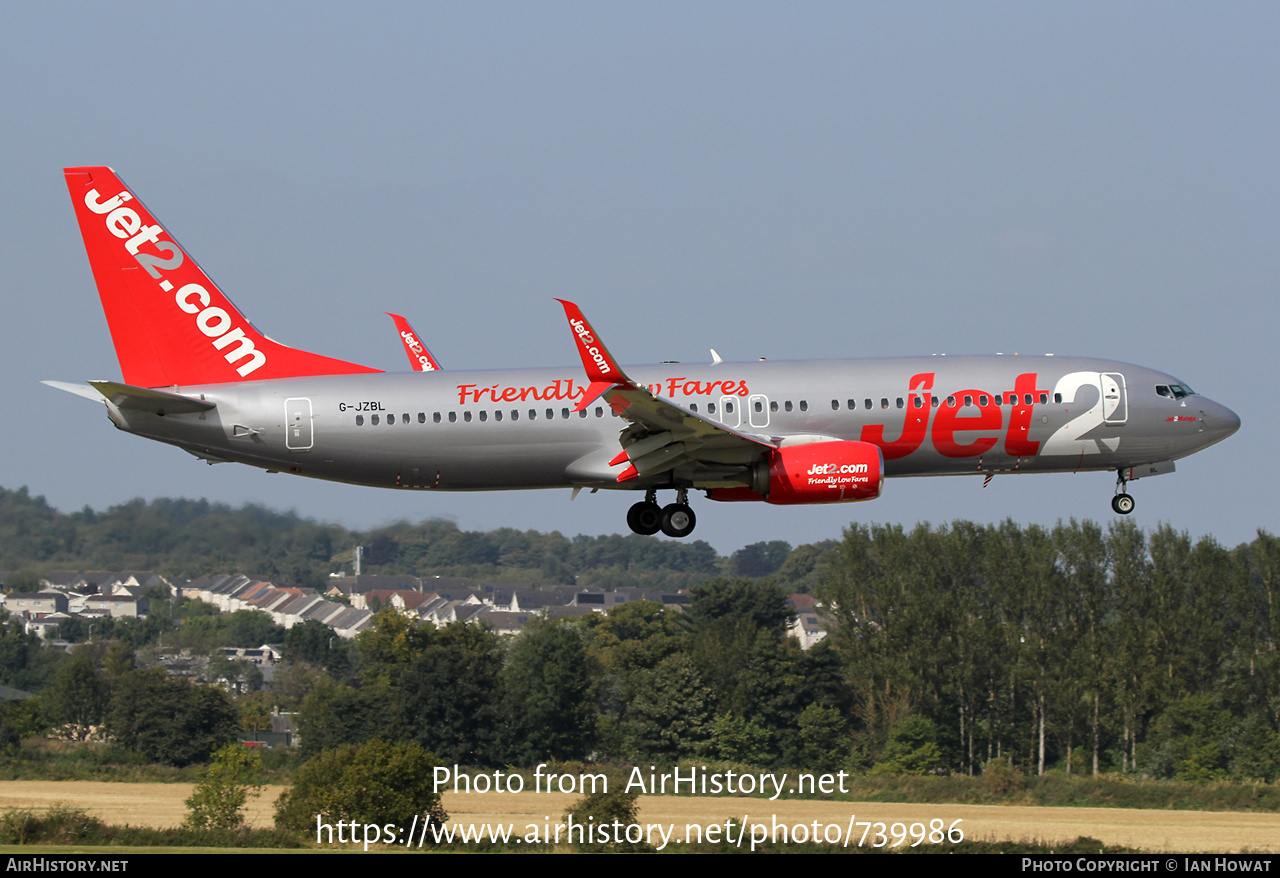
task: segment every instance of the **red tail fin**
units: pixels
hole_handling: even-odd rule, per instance
[[[142,387],[163,387],[305,376],[375,372],[379,370],[287,347],[259,333],[113,172],[107,167],[64,168],[65,176],[126,384]]]

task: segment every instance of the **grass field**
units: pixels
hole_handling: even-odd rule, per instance
[[[941,819],[947,827],[959,818],[967,839],[1063,841],[1086,835],[1111,844],[1157,852],[1280,852],[1280,815],[1258,813],[1042,807],[857,803],[804,800],[770,801],[758,798],[641,796],[641,822],[675,824],[680,834],[686,824],[723,824],[727,818],[762,824],[833,824],[846,827],[852,813],[857,821],[912,824]],[[161,827],[174,827],[184,820],[191,784],[25,781],[0,781],[0,809],[41,808],[62,802],[111,823]],[[445,794],[443,801],[453,823],[511,823],[521,835],[526,825],[558,821],[577,797],[563,794]],[[249,805],[249,821],[256,826],[270,826],[274,801],[283,787],[270,787]]]

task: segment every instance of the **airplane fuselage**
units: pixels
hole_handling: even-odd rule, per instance
[[[1184,386],[1170,375],[1119,362],[1061,357],[941,357],[662,365],[626,369],[632,380],[682,408],[785,445],[828,440],[868,441],[882,449],[885,476],[1115,470],[1175,460],[1222,440],[1239,426],[1235,414],[1197,393],[1176,398],[1167,388]],[[750,464],[746,451],[711,470],[686,467],[619,484],[610,463],[627,422],[602,399],[576,412],[587,386],[572,368],[350,375],[243,382],[178,388],[177,392],[217,404],[211,412],[159,415],[148,411],[113,409],[112,417],[122,429],[185,448],[201,456],[343,482],[410,489],[475,490],[580,487],[641,489],[662,486],[703,488],[744,484],[733,468]]]

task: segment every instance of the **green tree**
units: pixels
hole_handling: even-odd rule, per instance
[[[303,700],[299,720],[300,747],[304,755],[310,757],[319,752],[353,744],[361,744],[379,738],[400,738],[408,736],[408,731],[401,723],[402,710],[398,701],[398,693],[385,683],[376,681],[354,688],[322,676]]]
[[[943,766],[942,753],[937,743],[938,729],[932,721],[917,715],[912,715],[901,720],[892,731],[881,760],[872,769],[871,774],[925,774]]]
[[[496,764],[499,760],[502,651],[496,635],[475,625],[455,623],[443,627],[402,675],[398,692],[404,711],[405,724],[424,747],[429,746],[444,761],[473,765]]]
[[[722,759],[743,764],[758,766],[768,765],[774,761],[769,730],[756,721],[727,712],[716,716],[714,720],[713,745],[718,756]]]
[[[635,694],[627,700],[617,730],[618,741],[613,746],[618,756],[674,762],[682,758],[706,756],[712,735],[712,693],[703,683],[691,659],[685,654],[675,654],[663,660],[651,670],[637,671],[630,677],[628,689]]]
[[[93,730],[103,722],[110,704],[110,692],[93,659],[87,654],[77,653],[61,666],[55,675],[53,686],[41,697],[50,720],[55,724],[64,726],[72,741],[84,741],[92,734]]]
[[[244,824],[243,809],[249,798],[258,796],[261,791],[261,764],[257,752],[234,741],[216,751],[212,762],[200,771],[200,780],[192,794],[185,802],[189,811],[186,824],[195,829],[227,830],[241,828]]]
[[[573,760],[583,758],[592,742],[592,710],[588,695],[590,684],[587,669],[587,653],[582,628],[570,622],[530,622],[515,639],[503,670],[505,716],[511,736],[509,757],[516,761],[530,764],[543,759]]]
[[[295,777],[293,784],[277,801],[275,819],[276,827],[286,830],[316,832],[317,821],[332,826],[340,821],[364,824],[411,826],[415,820],[442,823],[447,817],[434,784],[435,759],[416,743],[393,744],[382,739],[363,744],[349,745],[325,752],[307,762]]]
[[[144,671],[132,671],[121,675],[107,720],[107,728],[121,746],[137,752],[150,761],[182,766],[207,760],[215,750],[236,738],[239,724],[237,711],[223,691],[212,687],[192,684],[183,679],[171,678],[159,667]]]

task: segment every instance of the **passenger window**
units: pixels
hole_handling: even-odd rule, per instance
[[[596,413],[596,417],[599,418],[603,417],[603,408],[598,406],[595,411]]]
[[[900,409],[904,408],[904,398],[896,398],[896,409]]]
[[[452,411],[448,413],[448,419],[450,423],[456,423],[457,420],[456,413]]]
[[[689,407],[691,412],[698,413],[698,403],[691,403]]]
[[[499,422],[503,420],[503,414],[500,410],[496,410],[494,415],[495,421]]]
[[[420,424],[426,424],[426,418],[425,413],[421,412],[418,415],[418,420]],[[438,419],[438,413],[437,415],[437,421]]]
[[[984,407],[988,406],[989,402],[989,398],[986,394],[979,396],[979,404]]]
[[[857,405],[855,399],[848,399],[847,402],[847,409],[852,410],[856,409]]]
[[[519,410],[512,410],[510,414],[511,420],[516,421],[519,419]]]
[[[948,396],[946,401],[948,407],[956,407],[957,401],[954,396]]]
[[[791,412],[793,409],[793,403],[790,401],[785,401],[784,406],[786,412]]]
[[[370,416],[371,417],[370,421],[371,425],[379,425],[379,416],[376,414]]]
[[[873,400],[870,398],[865,398],[864,403],[864,408],[870,411],[873,407]]]
[[[479,419],[482,423],[487,421],[487,411],[482,409],[479,413]]]
[[[964,406],[971,406],[973,403],[971,395],[964,395]]]
[[[1039,402],[1042,404],[1046,404],[1048,401],[1048,393],[1040,393],[1039,396]]]
[[[470,423],[472,420],[472,412],[468,411],[463,412],[463,418],[465,422]]]
[[[395,425],[395,418],[394,414],[388,414],[387,419],[387,425]]]
[[[839,404],[838,400],[833,399],[831,402],[831,407],[833,411],[839,411]]]
[[[433,422],[437,424],[441,423],[441,412],[433,412]]]
[[[406,425],[410,423],[410,417],[408,413],[404,413],[402,416],[402,422]]]
[[[355,421],[357,426],[363,426],[364,422],[364,418],[363,415],[357,415]]]
[[[799,404],[799,408],[801,412],[807,412],[807,400],[801,400]]]
[[[778,410],[778,403],[775,401],[770,401],[770,411],[776,413]]]

